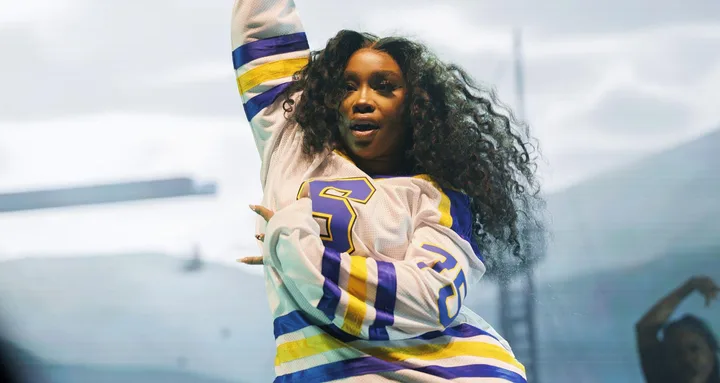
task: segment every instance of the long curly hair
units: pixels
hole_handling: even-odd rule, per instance
[[[461,191],[469,197],[474,218],[473,231],[477,244],[484,256],[489,274],[511,273],[535,258],[536,254],[530,250],[542,229],[542,225],[536,214],[543,201],[539,196],[540,188],[535,176],[537,148],[525,134],[525,125],[515,119],[511,111],[498,102],[493,89],[477,85],[467,73],[456,65],[443,63],[422,44],[398,37],[380,38],[371,34],[344,30],[328,41],[325,49],[311,52],[308,65],[295,75],[295,80],[285,92],[283,105],[289,119],[294,120],[303,132],[303,149],[306,155],[312,156],[327,150],[342,148],[338,127],[341,119],[338,107],[346,94],[344,71],[352,54],[362,48],[370,48],[387,53],[396,61],[404,74],[407,90],[404,109],[405,121],[409,124],[404,169],[409,174],[427,174],[442,187]],[[296,102],[292,96],[302,91]]]

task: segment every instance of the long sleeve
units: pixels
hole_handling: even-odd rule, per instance
[[[282,100],[276,97],[291,84],[293,75],[304,67],[308,62],[309,50],[308,42],[295,6],[293,0],[235,0],[232,16],[231,34],[232,48],[232,56],[238,86],[246,116],[250,124],[257,147],[264,163],[268,160],[272,143],[287,125],[282,106]]]
[[[385,262],[362,256],[339,253],[323,245],[319,224],[312,218],[312,200],[303,198],[275,214],[267,225],[264,249],[267,266],[278,270],[291,295],[305,310],[306,314],[326,324],[335,325],[346,333],[361,339],[382,340],[407,339],[433,331],[442,331],[450,325],[458,314],[467,291],[467,283],[471,270],[470,261],[475,255],[470,245],[445,228],[422,221],[417,225],[404,261]]]

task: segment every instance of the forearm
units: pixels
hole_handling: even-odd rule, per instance
[[[291,293],[297,301],[307,302],[314,309],[307,313],[316,318],[320,313],[333,324],[347,333],[361,339],[406,339],[432,331],[443,330],[450,325],[459,311],[467,290],[465,274],[468,268],[461,251],[444,243],[446,250],[426,244],[426,240],[437,241],[442,239],[422,231],[423,242],[416,241],[410,245],[407,258],[411,261],[383,262],[370,258],[339,253],[325,247],[319,235],[319,227],[312,217],[311,200],[303,198],[292,205],[276,213],[270,221],[266,230],[264,254],[267,266],[275,268],[288,286],[292,286]]]
[[[280,105],[284,100],[280,95],[287,90],[293,80],[293,75],[307,65],[309,54],[309,46],[298,13],[292,0],[235,0],[231,23],[232,56],[238,90],[241,96],[244,110],[251,127],[263,164],[269,159],[271,153],[266,151],[269,142],[285,130],[287,123],[284,110]]]
[[[664,297],[659,301],[640,319],[636,325],[637,330],[659,330],[686,297],[692,293],[693,288],[689,280]]]

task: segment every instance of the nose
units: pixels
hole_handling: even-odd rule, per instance
[[[353,104],[352,110],[354,114],[366,114],[371,113],[376,109],[370,98],[369,92],[367,87],[363,87],[357,90],[357,98]]]

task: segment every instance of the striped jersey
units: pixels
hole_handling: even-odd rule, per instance
[[[486,269],[472,234],[472,216],[468,197],[460,192],[442,189],[426,175],[386,177],[364,173],[343,152],[329,150],[310,159],[302,154],[302,132],[296,124],[287,120],[279,94],[288,87],[295,73],[308,63],[309,45],[293,0],[235,0],[232,19],[232,53],[239,91],[261,159],[261,182],[264,193],[262,204],[276,212],[268,223],[258,219],[258,232],[266,234],[263,246],[265,280],[272,314],[277,348],[275,362],[276,382],[381,381],[435,382],[439,381],[526,382],[524,368],[515,358],[508,344],[480,317],[463,305],[469,286],[478,281]],[[309,188],[309,198],[297,198],[304,184]]]

